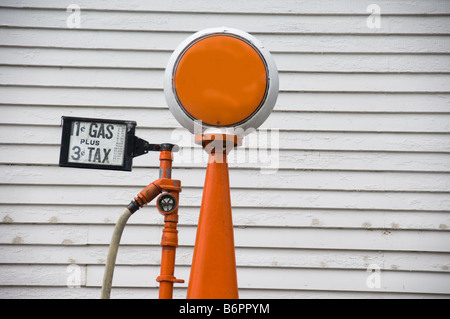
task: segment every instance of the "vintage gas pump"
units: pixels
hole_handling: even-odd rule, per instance
[[[169,108],[180,124],[194,134],[196,143],[202,145],[209,155],[200,214],[188,289],[187,298],[238,298],[238,292],[233,228],[227,158],[228,153],[234,148],[242,144],[242,138],[262,124],[270,114],[276,102],[278,94],[278,72],[274,61],[270,53],[256,38],[242,31],[229,28],[212,28],[195,33],[180,44],[173,53],[166,68],[164,89]]]
[[[227,156],[232,149],[241,145],[244,136],[252,132],[262,124],[270,114],[277,100],[279,84],[277,67],[269,51],[254,37],[243,31],[224,27],[203,30],[190,36],[177,47],[170,58],[165,73],[164,90],[169,109],[180,124],[194,134],[196,143],[202,146],[209,156],[188,289],[186,298],[239,298],[238,290]],[[160,178],[147,186],[130,202],[116,224],[111,241],[104,274],[101,298],[109,298],[110,294],[116,258],[123,230],[130,216],[140,208],[149,203],[158,196],[156,203],[159,211],[164,217],[165,226],[161,242],[162,249],[161,272],[157,279],[160,284],[159,297],[163,299],[172,298],[173,284],[185,282],[174,277],[175,253],[178,242],[177,230],[179,194],[181,190],[181,181],[172,179],[172,165],[173,153],[179,150],[174,144],[151,144],[135,136],[136,122],[87,118],[62,117],[63,130],[60,157],[60,166],[131,171],[133,158],[154,151],[160,152]]]

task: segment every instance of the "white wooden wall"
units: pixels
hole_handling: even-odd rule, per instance
[[[173,129],[180,127],[167,110],[162,90],[164,69],[171,52],[184,38],[201,29],[223,25],[242,29],[258,37],[272,51],[280,71],[280,96],[274,111],[263,127],[280,129],[279,171],[275,174],[263,174],[258,163],[231,163],[230,174],[239,287],[241,298],[325,298],[450,297],[450,1],[326,0],[322,1],[200,0],[193,1],[45,0],[0,0],[0,298],[99,298],[104,263],[113,226],[122,210],[142,187],[158,177],[158,154],[136,158],[132,173],[58,168],[61,115],[137,120],[139,137],[158,143],[174,141]],[[156,298],[162,218],[153,205],[136,213],[126,228],[118,258],[112,298]],[[176,277],[188,280],[206,163],[193,163],[177,160],[173,177],[183,180],[180,215],[180,246],[177,252]],[[74,2],[81,7],[81,28],[67,28],[67,6]],[[367,7],[375,2],[381,10],[381,28],[369,28]],[[177,298],[185,297],[187,283],[174,290]],[[81,288],[68,288],[78,282]]]

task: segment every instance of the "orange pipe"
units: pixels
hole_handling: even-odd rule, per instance
[[[159,292],[159,299],[173,299],[173,285],[175,282],[183,284],[184,280],[175,279],[174,275],[176,251],[176,247],[178,246],[178,232],[177,228],[178,218],[178,208],[169,214],[165,214],[165,226],[161,241],[162,250],[161,261],[161,271],[156,280],[160,283]],[[171,151],[163,150],[160,155],[160,180],[163,179],[160,187],[168,192],[175,197],[177,204],[179,200],[179,193],[181,190],[179,181],[175,181],[171,180],[173,155]]]
[[[162,252],[161,271],[161,275],[156,279],[160,283],[159,294],[159,299],[173,299],[173,291],[174,267],[167,267],[167,265],[175,265],[175,247],[163,247]]]
[[[183,283],[184,280],[175,279],[174,275],[176,251],[178,244],[178,232],[177,228],[178,218],[178,207],[172,212],[164,215],[165,226],[161,241],[162,250],[161,261],[161,271],[156,280],[160,283],[159,294],[159,299],[172,299],[173,295],[173,283]],[[134,199],[141,207],[147,204],[162,192],[165,191],[173,195],[177,204],[179,200],[179,193],[181,190],[181,185],[180,181],[171,179],[173,155],[171,151],[163,150],[160,155],[160,178],[147,186]]]
[[[220,147],[220,151],[216,151],[216,148],[211,148],[206,174],[204,189],[195,245],[187,296],[188,299],[233,299],[238,298],[238,292],[236,266],[233,229],[227,157],[227,151],[225,147]],[[214,139],[221,143],[220,138],[216,135]]]
[[[172,168],[173,155],[171,151],[163,150],[162,150],[160,154],[160,178],[165,178],[169,179],[171,178]]]
[[[150,184],[146,187],[134,198],[137,203],[138,203],[140,207],[142,207],[150,202],[157,196],[161,193],[161,188],[160,186],[162,179],[158,179]]]
[[[176,251],[176,247],[178,246],[178,233],[177,229],[178,217],[178,208],[173,213],[165,215],[165,227],[163,230],[163,234],[161,242],[162,249],[161,264],[161,271],[160,275],[156,280],[160,282],[159,295],[159,299],[172,299],[173,295],[173,285],[175,282],[183,284],[184,280],[175,279],[174,275]],[[178,192],[171,192],[178,202],[179,195]]]

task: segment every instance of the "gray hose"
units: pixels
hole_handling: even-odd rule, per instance
[[[116,259],[121,238],[124,228],[128,220],[132,213],[127,207],[123,213],[120,217],[116,224],[111,241],[108,253],[103,280],[102,290],[101,295],[101,299],[109,299],[110,297],[113,277],[115,266]]]

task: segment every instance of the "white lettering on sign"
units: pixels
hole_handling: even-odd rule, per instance
[[[84,163],[105,165],[122,166],[125,152],[126,124],[121,124],[74,121],[72,125],[69,149],[68,162],[77,163]]]

